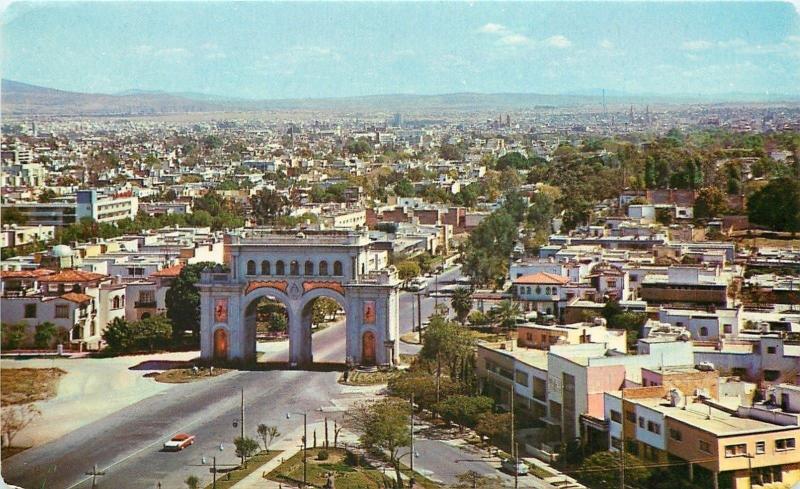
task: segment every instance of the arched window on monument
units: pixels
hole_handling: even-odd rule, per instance
[[[327,276],[328,274],[328,265],[327,261],[324,260],[320,262],[319,267],[319,275],[323,276]]]
[[[343,274],[343,267],[341,262],[340,261],[336,261],[334,262],[333,271],[333,275],[336,276],[342,276]]]
[[[276,275],[285,275],[285,265],[283,261],[279,259],[276,263],[275,272]]]
[[[254,261],[250,259],[247,263],[247,272],[246,270],[247,275],[255,275],[256,273],[256,265]]]
[[[271,273],[271,265],[269,261],[265,260],[261,262],[261,274],[264,275],[270,275]]]
[[[294,260],[290,262],[290,275],[294,276],[298,276],[300,274],[299,269],[299,264],[297,260]]]
[[[314,265],[312,261],[306,261],[304,267],[304,274],[308,276],[314,275]]]

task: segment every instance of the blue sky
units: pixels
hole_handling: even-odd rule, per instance
[[[633,93],[708,94],[736,92],[800,94],[800,3],[750,2],[746,3],[588,2],[543,3],[456,2],[192,3],[65,3],[13,3],[2,13],[2,77],[67,90],[112,93],[134,88],[180,92],[198,92],[248,98],[324,97],[397,93],[507,92],[564,93],[602,88]]]

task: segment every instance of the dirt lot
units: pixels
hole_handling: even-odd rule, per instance
[[[0,372],[0,390],[2,394],[0,398],[2,406],[17,404],[24,404],[46,400],[55,397],[59,381],[66,372],[59,368],[3,368]]]

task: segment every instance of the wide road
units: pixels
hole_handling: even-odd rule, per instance
[[[323,414],[316,410],[341,393],[337,372],[275,371],[241,371],[196,383],[178,385],[80,428],[52,442],[28,450],[3,461],[2,473],[6,481],[24,488],[82,489],[91,487],[91,477],[84,474],[95,466],[106,475],[98,476],[98,487],[121,489],[156,488],[159,482],[164,489],[184,487],[183,481],[190,475],[197,475],[203,482],[210,481],[209,467],[201,464],[204,455],[209,463],[214,455],[219,465],[236,464],[232,441],[241,431],[232,425],[240,419],[240,389],[244,389],[246,434],[253,437],[258,423],[277,425],[284,434],[302,425],[302,416],[286,417],[286,412],[309,411],[309,421],[320,419]],[[314,356],[319,361],[344,359],[344,324],[337,324],[314,335]],[[183,431],[198,435],[195,445],[181,452],[166,453],[159,450],[168,435]],[[412,295],[403,293],[400,298],[400,332],[411,331]],[[435,299],[422,297],[422,320],[433,312]],[[439,276],[439,283],[455,280],[460,274],[456,267]],[[285,358],[287,352],[276,352],[273,356]]]

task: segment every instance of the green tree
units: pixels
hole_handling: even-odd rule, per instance
[[[727,197],[722,191],[715,187],[704,187],[698,191],[698,194],[694,204],[694,217],[698,219],[703,219],[719,217],[727,211]]]
[[[416,191],[414,186],[408,179],[404,178],[397,182],[394,186],[394,192],[398,197],[402,197],[406,198],[415,196]]]
[[[3,205],[0,209],[0,220],[3,225],[25,225],[27,221],[26,215],[16,207]]]
[[[489,215],[472,231],[468,239],[461,247],[461,260],[463,273],[471,277],[473,283],[480,285],[487,285],[505,277],[507,270],[507,261],[512,252],[517,235],[517,224],[514,219],[504,208]]]
[[[200,274],[202,270],[215,264],[211,262],[203,262],[185,265],[167,292],[165,298],[165,303],[167,310],[167,316],[173,324],[173,336],[177,338],[187,330],[191,330],[196,338],[199,333],[200,313],[200,295],[195,285],[200,279]]]
[[[352,140],[347,143],[346,148],[347,152],[351,154],[355,154],[359,156],[363,156],[368,154],[372,152],[372,148],[368,141],[364,138],[360,138],[357,140]]]
[[[436,406],[436,411],[446,420],[457,424],[463,429],[464,426],[475,426],[483,415],[490,412],[494,405],[494,399],[484,396],[453,395],[439,402]]]
[[[397,487],[399,488],[403,486],[400,469],[400,449],[409,446],[411,439],[409,431],[409,415],[407,402],[402,400],[389,398],[371,403],[364,403],[358,404],[348,411],[347,416],[356,432],[360,433],[359,439],[362,446],[370,450],[378,450],[388,455],[390,465],[395,469]]]
[[[276,191],[268,189],[263,189],[255,195],[251,197],[250,202],[254,218],[258,224],[263,225],[274,223],[275,220],[286,213],[289,205],[287,198],[281,195]]]
[[[578,477],[581,482],[593,489],[616,489],[620,487],[620,469],[621,455],[607,451],[593,454],[583,461],[578,472]],[[627,453],[624,458],[626,486],[637,487],[646,487],[651,474],[650,470],[645,467],[643,461]]]
[[[517,318],[521,316],[521,310],[519,304],[511,300],[506,299],[500,302],[497,306],[490,310],[490,315],[495,322],[501,327],[507,330],[511,330],[515,327]]]
[[[264,444],[265,451],[268,451],[271,444],[273,440],[281,435],[277,427],[273,425],[267,425],[262,423],[258,425],[257,430],[258,435],[260,436]]]
[[[404,281],[409,280],[420,275],[421,273],[421,269],[419,265],[416,261],[410,260],[401,261],[397,266],[398,278]]]
[[[458,287],[453,292],[451,299],[451,305],[456,315],[457,320],[463,324],[464,324],[472,308],[472,291],[466,287]]]
[[[151,352],[155,349],[165,348],[169,344],[170,340],[173,336],[173,326],[170,320],[164,315],[158,315],[130,323],[130,327],[135,345],[139,349],[145,349]]]
[[[57,335],[57,329],[56,325],[50,322],[43,322],[45,323],[38,324],[35,329],[34,339],[34,343],[37,348],[47,348],[50,346],[52,339]]]
[[[459,161],[463,159],[463,152],[458,146],[451,144],[446,143],[441,146],[439,151],[439,155],[442,159],[452,161]]]
[[[467,319],[471,326],[483,326],[487,325],[491,323],[491,319],[487,315],[481,311],[475,311],[470,312]]]
[[[26,325],[23,323],[2,323],[2,341],[3,349],[8,350],[13,350],[21,347],[26,335]]]
[[[246,467],[248,459],[259,451],[260,447],[258,443],[255,439],[246,436],[244,437],[236,437],[234,440],[235,452],[236,456],[241,458],[244,462]]]
[[[464,381],[471,379],[472,369],[474,365],[474,339],[466,330],[453,321],[449,321],[438,315],[432,316],[423,336],[423,345],[419,354],[419,358],[435,363],[437,385],[440,386],[444,367],[448,368],[451,378]],[[441,393],[437,389],[437,403],[441,400]]]
[[[511,413],[485,413],[479,420],[475,429],[478,434],[486,437],[496,444],[508,444],[510,441],[510,437],[512,417]]]
[[[751,222],[769,227],[774,230],[795,233],[800,229],[800,180],[794,177],[781,177],[772,180],[749,198],[748,205],[748,214]]]
[[[387,388],[390,394],[399,398],[406,399],[410,399],[412,393],[415,397],[415,402],[420,408],[427,409],[433,409],[437,401],[437,391],[440,398],[445,398],[460,392],[464,389],[462,384],[447,377],[442,377],[438,383],[435,377],[422,370],[407,370],[390,378]]]
[[[533,163],[520,153],[518,152],[510,152],[498,158],[495,168],[496,170],[501,171],[507,169],[528,169]]]
[[[312,304],[312,320],[313,324],[320,324],[326,322],[338,312],[339,308],[339,304],[333,299],[326,297],[319,297]]]
[[[117,317],[113,319],[104,332],[102,336],[103,340],[111,351],[120,352],[128,351],[134,345],[134,335],[129,323],[122,318]]]

